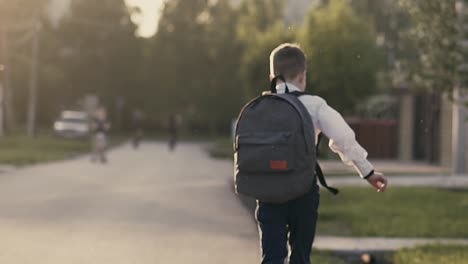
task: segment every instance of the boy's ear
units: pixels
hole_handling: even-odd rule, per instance
[[[299,74],[298,77],[299,81],[301,82],[305,81],[306,76],[306,72],[304,70],[304,72]]]
[[[302,78],[305,84],[307,81],[307,71],[304,71],[303,75],[302,73]]]

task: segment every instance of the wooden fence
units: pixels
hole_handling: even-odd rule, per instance
[[[376,159],[396,159],[398,156],[398,122],[395,120],[371,120],[353,119],[347,121],[351,128],[355,131],[357,140],[369,153],[369,158]]]

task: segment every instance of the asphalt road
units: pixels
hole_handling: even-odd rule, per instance
[[[111,264],[146,264],[177,264],[182,263],[219,264],[258,263],[259,256],[257,232],[251,215],[237,200],[231,189],[231,162],[210,161],[203,150],[203,144],[182,144],[172,153],[168,152],[165,143],[144,143],[137,152],[129,146],[123,146],[112,151],[109,156],[110,162],[106,165],[92,164],[88,156],[73,160],[42,165],[0,174],[0,263],[17,264]]]

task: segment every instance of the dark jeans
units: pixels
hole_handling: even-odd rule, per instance
[[[273,204],[257,202],[257,207],[256,216],[259,229],[262,249],[262,264],[284,264],[285,260],[288,256],[288,249],[287,244],[289,238],[289,244],[291,251],[289,262],[291,264],[310,264],[310,256],[315,234],[317,220],[318,216],[319,196],[319,187],[315,184],[311,191],[301,197],[283,204]]]

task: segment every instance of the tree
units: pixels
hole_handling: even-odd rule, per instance
[[[400,0],[399,2],[402,8],[407,11],[412,23],[408,36],[417,48],[417,57],[413,64],[411,78],[413,85],[431,91],[439,93],[444,93],[451,97],[457,80],[457,70],[461,62],[463,53],[459,44],[459,23],[456,8],[456,0],[450,0],[445,1],[431,0],[422,1],[410,0]]]
[[[252,38],[248,46],[245,50],[240,71],[243,80],[244,96],[244,100],[249,100],[255,96],[259,95],[263,91],[269,90],[269,76],[270,72],[269,61],[269,57],[273,49],[285,42],[295,42],[296,38],[296,31],[285,27],[282,23],[277,23],[265,32],[257,32]]]
[[[351,5],[358,15],[368,17],[374,26],[377,34],[377,44],[386,56],[386,63],[378,75],[378,87],[383,92],[388,92],[396,88],[402,88],[407,86],[407,77],[409,73],[408,65],[415,59],[414,53],[417,53],[411,42],[405,37],[405,33],[411,26],[411,22],[408,14],[401,7],[398,3],[392,0],[352,0]]]
[[[269,56],[272,50],[283,42],[294,42],[296,38],[296,31],[294,27],[286,27],[283,13],[285,2],[276,0],[244,0],[240,6],[240,16],[237,31],[238,37],[241,42],[243,55],[241,59],[240,75],[242,80],[244,102],[261,93],[261,91],[268,90],[269,79]]]
[[[71,9],[68,15],[64,18],[59,27],[53,34],[56,39],[58,48],[56,65],[60,65],[65,73],[65,81],[62,85],[60,95],[67,106],[74,103],[85,94],[95,94],[101,97],[104,103],[113,107],[117,101],[123,98],[129,103],[136,100],[135,95],[139,94],[139,83],[136,79],[140,61],[140,42],[136,36],[136,25],[130,20],[131,12],[123,0],[103,0],[98,2],[90,0],[72,1]]]
[[[268,31],[278,22],[283,23],[284,21],[284,13],[285,1],[281,0],[243,0],[240,5],[239,9],[240,15],[238,33],[241,39],[246,40],[251,38],[257,33],[264,33]]]
[[[308,55],[308,85],[313,92],[324,97],[327,101],[341,112],[351,115],[355,110],[355,106],[364,99],[376,92],[376,75],[382,63],[381,54],[376,46],[376,35],[374,29],[368,19],[357,16],[347,1],[341,0],[333,0],[326,5],[312,11],[307,19],[305,27],[301,34],[301,41]]]
[[[215,127],[222,128],[225,132],[230,126],[231,120],[236,117],[243,101],[242,95],[239,92],[240,81],[239,70],[243,68],[240,64],[240,58],[242,53],[241,44],[235,33],[238,22],[239,14],[231,5],[229,0],[219,0],[214,4],[208,5],[208,9],[207,14],[209,18],[206,24],[206,43],[205,48],[207,63],[206,82],[205,93],[199,93],[202,115],[206,117],[212,132],[219,130]]]
[[[146,74],[149,85],[147,94],[154,94],[155,100],[146,105],[162,120],[166,120],[168,116],[174,113],[183,114],[188,122],[196,127],[215,132],[221,128],[228,130],[230,120],[236,115],[240,105],[240,97],[238,93],[239,79],[238,75],[241,50],[235,31],[237,25],[238,13],[231,5],[229,0],[208,1],[204,0],[190,1],[172,0],[166,2],[162,12],[157,33],[150,42],[149,54],[147,61],[149,66]]]
[[[150,57],[152,62],[147,75],[152,87],[150,92],[155,100],[149,104],[153,112],[157,113],[162,117],[175,113],[185,112],[188,108],[197,108],[194,98],[198,98],[196,94],[204,89],[204,72],[201,71],[206,65],[206,60],[204,54],[205,41],[204,38],[204,24],[203,19],[206,9],[206,0],[185,1],[179,0],[170,0],[165,3],[160,19],[157,34],[153,37]]]

